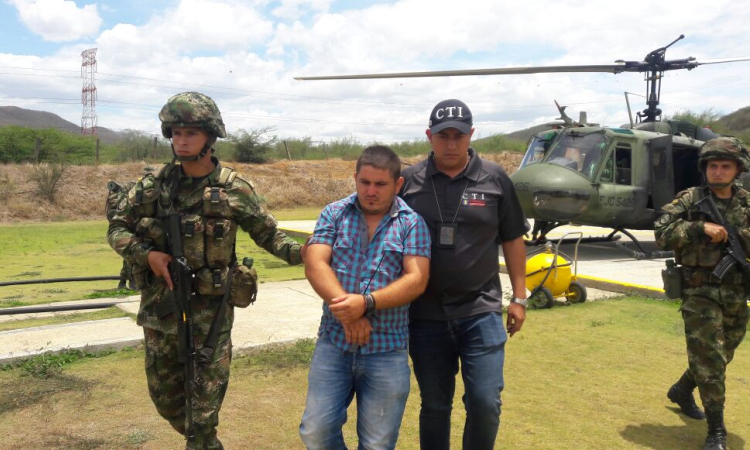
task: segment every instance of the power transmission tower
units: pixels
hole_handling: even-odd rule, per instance
[[[82,101],[83,109],[81,121],[81,131],[83,135],[97,135],[98,120],[95,107],[97,96],[97,89],[95,83],[95,74],[97,71],[97,65],[96,56],[97,48],[85,50],[81,54],[82,58],[81,75],[83,80],[82,91]]]

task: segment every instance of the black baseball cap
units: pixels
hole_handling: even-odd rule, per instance
[[[429,126],[431,133],[436,133],[447,128],[454,128],[465,134],[469,134],[473,125],[473,116],[468,106],[462,101],[455,99],[449,99],[440,102],[434,107],[430,116]]]

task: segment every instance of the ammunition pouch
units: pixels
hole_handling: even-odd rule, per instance
[[[674,265],[672,260],[667,261],[667,268],[662,270],[662,277],[666,296],[670,299],[674,299],[681,298],[682,294],[682,285],[683,281],[682,268]]]
[[[244,265],[238,265],[234,271],[234,278],[232,284],[228,301],[230,305],[237,307],[244,308],[253,303],[256,299],[258,290],[257,281],[258,277],[255,269]]]
[[[195,272],[195,291],[199,294],[207,296],[212,296],[223,295],[226,290],[229,268],[225,267],[221,269],[212,269],[205,267]]]
[[[217,218],[212,217],[205,219],[205,229],[206,239],[205,258],[206,264],[210,267],[228,267],[231,263],[234,252],[235,240],[238,227],[237,223],[229,219]]]
[[[699,287],[708,284],[712,284],[716,285],[720,284],[735,285],[741,285],[746,284],[742,273],[737,271],[731,270],[721,279],[714,275],[710,269],[708,269],[697,267],[687,267],[683,266],[682,271],[682,276],[685,286],[694,287]]]
[[[205,241],[204,237],[205,233],[205,225],[204,218],[195,214],[186,214],[181,217],[181,227],[183,234],[183,251],[188,265],[195,270],[204,266]]]

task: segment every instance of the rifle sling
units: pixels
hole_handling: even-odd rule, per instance
[[[198,352],[196,359],[198,366],[202,368],[206,367],[212,362],[216,349],[220,329],[221,329],[223,320],[226,314],[233,279],[234,271],[238,262],[235,261],[229,268],[227,276],[227,283],[225,291],[222,298],[221,303],[212,323],[208,334],[202,347]]]
[[[714,221],[716,223],[726,229],[729,236],[728,242],[724,244],[725,247],[729,256],[735,260],[746,274],[750,275],[750,265],[747,260],[747,256],[739,243],[736,231],[724,218],[721,214],[714,200],[711,192],[708,189],[707,192],[703,192],[705,197],[700,201],[706,201],[709,207],[707,213]],[[732,247],[736,247],[736,250],[732,251]]]

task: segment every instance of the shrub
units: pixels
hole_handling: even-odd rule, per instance
[[[32,166],[31,179],[36,186],[38,194],[47,199],[50,203],[54,203],[56,194],[59,188],[61,180],[67,168],[66,163],[61,162],[40,163]]]
[[[274,148],[278,139],[276,135],[270,136],[268,135],[276,129],[272,127],[265,127],[248,132],[243,129],[239,129],[237,133],[229,136],[229,141],[235,146],[235,159],[238,162],[251,163],[265,163],[268,159],[267,154]]]
[[[0,175],[0,202],[6,202],[16,190],[16,186],[14,182],[6,175]]]

